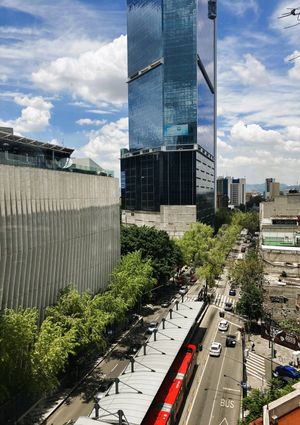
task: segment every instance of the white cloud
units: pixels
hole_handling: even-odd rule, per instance
[[[125,35],[120,37],[94,51],[89,51],[81,54],[78,58],[66,57],[61,57],[38,71],[32,74],[32,78],[35,83],[43,89],[58,92],[69,92],[74,96],[97,105],[103,103],[111,104],[121,107],[127,100],[126,72],[127,50],[127,39]]]
[[[274,143],[281,140],[281,136],[279,132],[272,130],[264,130],[261,126],[256,124],[251,124],[247,125],[242,121],[237,122],[232,128],[230,133],[232,138],[237,141],[241,142],[245,142],[253,144],[254,143]]]
[[[99,130],[90,132],[89,138],[89,142],[84,146],[80,150],[84,155],[93,159],[104,168],[114,170],[115,176],[119,176],[119,168],[120,148],[128,148],[128,118],[122,118],[114,122],[110,122],[106,124]]]
[[[223,141],[218,137],[217,140],[217,150],[218,154],[225,152],[232,151],[233,148],[230,145]]]
[[[241,0],[235,0],[234,2],[231,0],[222,0],[222,5],[224,6],[231,11],[232,14],[240,16],[245,14],[248,10],[252,11],[255,13],[259,12],[258,11],[258,6],[255,0],[247,0],[249,1]]]
[[[20,133],[21,134],[30,132],[41,131],[45,129],[49,125],[49,121],[51,117],[51,110],[54,105],[50,102],[45,100],[40,96],[35,97],[21,96],[16,96],[14,99],[15,103],[19,105],[24,107],[21,112],[21,116],[14,120],[0,121],[0,125],[4,126],[13,127],[16,133]]]
[[[232,66],[232,70],[236,73],[240,80],[243,84],[250,84],[261,85],[267,83],[269,80],[268,74],[264,65],[253,56],[250,54],[244,54],[244,62]]]
[[[76,121],[77,124],[81,126],[85,125],[90,126],[101,126],[103,125],[108,121],[104,120],[94,120],[87,118],[83,119],[80,119]]]
[[[289,77],[293,80],[300,80],[300,52],[297,50],[296,50],[290,55],[289,55],[285,58],[285,62],[287,63],[291,62],[289,63],[294,66],[291,67],[288,72]]]

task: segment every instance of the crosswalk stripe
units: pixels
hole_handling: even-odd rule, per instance
[[[249,352],[246,363],[246,367],[247,373],[256,377],[260,379],[264,379],[265,381],[265,364],[264,359],[259,356],[255,353]]]

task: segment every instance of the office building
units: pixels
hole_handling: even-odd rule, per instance
[[[244,178],[234,178],[232,179],[231,188],[230,201],[232,205],[237,207],[241,205],[245,205],[246,203],[246,179]]]
[[[225,177],[217,177],[217,208],[238,207],[242,204],[242,206],[246,204],[246,178],[235,178],[227,176]]]
[[[72,283],[81,292],[88,290],[94,293],[106,288],[113,268],[120,258],[119,191],[118,179],[99,174],[99,169],[89,168],[87,163],[79,168],[70,159],[73,150],[67,148],[13,135],[12,130],[0,129],[0,309],[24,307],[37,307],[43,315],[45,307],[54,303],[60,290]],[[102,174],[106,173],[101,169]]]
[[[231,196],[231,191],[232,177],[218,177],[217,180],[217,207],[218,209],[223,208],[228,208],[229,205],[231,201],[230,202]]]
[[[275,182],[275,178],[267,178],[265,182],[265,191],[264,196],[266,200],[272,200],[280,195],[280,184],[279,182]]]
[[[127,0],[128,22],[128,93],[129,115],[129,149],[121,150],[121,169],[122,219],[124,223],[147,224],[166,230],[171,234],[179,236],[187,229],[188,224],[197,220],[212,223],[214,216],[215,174],[215,74],[214,70],[216,1],[179,0]]]

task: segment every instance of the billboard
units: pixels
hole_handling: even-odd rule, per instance
[[[169,124],[164,127],[164,135],[167,136],[188,136],[189,134],[189,129],[188,124],[172,125]]]

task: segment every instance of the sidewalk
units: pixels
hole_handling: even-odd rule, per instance
[[[257,388],[262,389],[267,387],[268,382],[271,378],[271,365],[273,366],[273,370],[277,365],[288,365],[291,360],[292,362],[292,356],[293,350],[283,346],[274,343],[274,348],[276,351],[276,358],[273,358],[271,363],[271,344],[268,340],[263,338],[259,335],[250,335],[250,341],[248,341],[248,333],[246,336],[246,348],[250,351],[247,359],[246,368],[248,363],[249,364],[248,368],[251,369],[250,364],[251,366],[256,364],[257,368],[257,373],[248,373],[247,369],[248,382],[251,388]],[[265,372],[264,375],[264,379],[258,377],[262,369],[260,365],[264,365]],[[255,343],[254,351],[252,351],[252,343]]]

